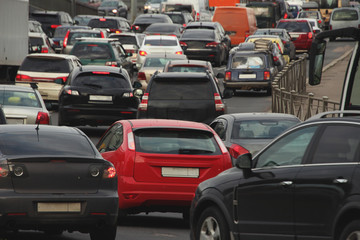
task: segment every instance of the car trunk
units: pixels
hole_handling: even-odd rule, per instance
[[[206,45],[209,43],[213,42],[215,41],[211,39],[201,40],[202,39],[196,40],[189,40],[183,39],[180,41],[187,44],[186,50],[187,49],[198,49],[203,50],[201,49],[206,49]]]

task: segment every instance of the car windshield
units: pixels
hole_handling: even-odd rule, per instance
[[[54,157],[59,156],[73,156],[94,157],[95,155],[94,149],[91,146],[88,139],[82,135],[78,135],[56,132],[56,138],[53,131],[42,131],[42,127],[40,126],[39,130],[34,129],[30,131],[19,131],[0,133],[0,153],[8,156],[12,155],[41,156],[50,156]]]
[[[233,125],[232,133],[231,138],[234,139],[271,139],[276,137],[289,128],[297,124],[299,122],[295,120],[280,119],[282,120],[272,119],[270,120],[253,120],[235,121]]]
[[[282,28],[288,30],[290,32],[311,32],[310,29],[309,25],[305,21],[301,22],[291,21],[286,21],[282,22],[279,22],[277,28]]]
[[[90,44],[75,44],[71,52],[71,54],[77,56],[78,58],[85,59],[91,59],[95,60],[96,59],[110,59],[113,57],[110,48],[107,44],[92,44],[88,43]]]
[[[160,38],[158,39],[145,39],[144,44],[146,46],[177,46],[178,44],[176,40],[174,39],[166,39]]]
[[[116,29],[118,28],[117,21],[113,19],[108,19],[102,18],[100,19],[91,19],[88,24],[89,27],[94,28],[103,28]]]
[[[71,83],[72,86],[78,86],[90,88],[101,89],[112,89],[116,88],[125,89],[130,89],[131,87],[129,81],[128,81],[122,77],[122,75],[110,73],[108,72],[100,72],[96,73],[85,73],[81,74],[74,79]]]
[[[139,129],[134,132],[135,140],[135,147],[138,152],[152,153],[169,154],[187,154],[216,155],[220,154],[219,148],[214,138],[212,133],[205,131],[198,130],[162,128],[153,128],[151,129]]]
[[[23,62],[19,69],[19,70],[26,71],[44,72],[65,73],[69,73],[70,69],[68,61],[65,59],[59,59],[43,58],[39,58],[27,57]]]
[[[67,44],[70,45],[74,45],[77,40],[75,39],[79,38],[83,38],[81,37],[88,38],[101,38],[101,36],[100,32],[70,32],[69,35]]]
[[[232,68],[237,69],[252,69],[263,68],[265,67],[264,60],[264,56],[256,55],[251,55],[247,56],[243,55],[241,56],[237,56],[233,57],[232,62]]]
[[[269,18],[273,16],[273,8],[269,7],[250,6],[248,7],[251,7],[254,11],[254,13],[256,17],[265,18]]]
[[[169,66],[168,71],[169,72],[207,72],[205,71],[209,69],[205,66],[187,65],[182,65],[184,66],[178,65],[176,66]]]
[[[92,18],[92,17],[79,16],[75,16],[74,19],[74,21],[78,21],[78,25],[83,26],[87,26],[89,22]]]
[[[335,11],[332,14],[332,20],[339,21],[349,21],[358,20],[358,14],[356,10],[348,9],[343,9]]]
[[[167,62],[171,60],[177,60],[179,59],[164,58],[157,57],[153,58],[146,58],[144,63],[144,67],[160,67],[160,68],[164,67]]]
[[[305,11],[304,12],[300,12],[299,15],[298,19],[299,18],[311,18],[318,19],[319,16],[317,12]]]
[[[40,102],[35,93],[33,92],[20,91],[12,90],[1,90],[0,93],[0,104],[4,106],[8,106],[33,107],[40,108],[41,106]]]

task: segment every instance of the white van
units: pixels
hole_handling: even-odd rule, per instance
[[[360,26],[360,19],[359,8],[349,7],[344,7],[340,8],[334,8],[331,14],[329,24],[330,30],[340,29],[341,28],[352,27],[359,28]]]
[[[212,12],[210,10],[209,5],[209,1],[207,0],[166,0],[168,1],[162,3],[161,6],[161,12],[176,11],[182,11],[181,8],[188,9],[189,13],[191,11],[193,17],[195,21],[211,21],[212,16]]]

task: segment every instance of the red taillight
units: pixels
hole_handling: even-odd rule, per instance
[[[64,91],[66,94],[71,95],[79,96],[79,92],[76,90],[75,90],[68,89]]]
[[[147,52],[142,50],[140,52],[139,50],[139,55],[142,56],[146,56],[147,54]]]
[[[143,97],[142,95],[142,100],[140,104],[139,105],[138,110],[143,111],[147,111],[148,101],[148,99],[149,93],[144,93]]]
[[[322,22],[323,21],[319,19],[318,22],[318,24],[321,24]]]
[[[123,193],[124,198],[127,199],[136,199],[138,195],[139,194],[134,194],[130,193],[130,194]]]
[[[175,53],[175,54],[180,55],[184,54],[183,53],[182,51],[178,51],[176,52]]]
[[[249,32],[245,32],[245,38],[249,37],[250,35],[250,33]]]
[[[56,80],[57,79],[61,79],[61,80],[64,84],[67,80],[67,77],[60,77],[55,79]]]
[[[250,153],[249,152],[246,148],[244,148],[241,146],[236,144],[232,144],[229,149],[229,152],[232,157],[236,159],[241,155],[246,153]]]
[[[273,56],[273,59],[276,63],[279,59],[279,57],[275,56]]]
[[[8,165],[2,164],[0,166],[0,177],[7,177],[9,174],[9,170]]]
[[[51,28],[55,29],[56,28],[62,25],[51,25]]]
[[[264,74],[264,80],[270,80],[270,72],[269,71],[265,71]]]
[[[38,114],[36,120],[36,124],[50,124],[50,119],[48,113],[42,112],[38,112]]]
[[[186,27],[186,24],[184,22],[183,27]]]
[[[116,177],[116,169],[113,167],[108,167],[108,168],[104,170],[103,174],[103,178],[112,178]]]
[[[131,28],[131,30],[136,29],[134,30],[139,30],[140,28],[140,27],[136,25],[132,25]]]
[[[67,44],[70,31],[71,30],[68,30],[64,38],[63,44],[63,48],[66,48]]]
[[[104,18],[101,18],[98,20],[103,22],[107,20]]]
[[[308,33],[308,37],[309,39],[313,38],[313,33],[311,32]]]
[[[114,67],[118,67],[118,63],[113,61],[109,61],[111,62],[106,62],[105,65],[108,66]]]
[[[110,72],[98,71],[94,71],[91,73],[95,74],[99,74],[106,75],[110,74]]]
[[[220,95],[218,93],[214,93],[215,107],[216,111],[223,111],[225,110],[225,106],[222,101]]]
[[[118,29],[110,29],[110,32],[113,33],[121,33],[122,31]]]
[[[32,78],[31,77],[27,75],[17,74],[16,79],[16,81],[20,81],[27,82],[32,81]]]
[[[49,53],[49,51],[47,47],[42,47],[41,49],[41,53]]]
[[[225,76],[224,80],[227,81],[231,80],[231,73],[232,72],[229,71],[225,72]]]
[[[196,21],[200,21],[200,13],[198,11],[196,14]]]
[[[206,46],[207,47],[217,47],[219,43],[217,42],[209,42],[211,43],[207,43]]]
[[[181,47],[187,47],[187,43],[180,41],[179,43]]]
[[[138,72],[138,74],[137,79],[140,80],[146,80],[146,76],[144,72]]]
[[[288,18],[288,14],[286,12],[284,15],[284,19],[287,19]]]
[[[272,28],[275,28],[275,24],[273,22],[272,24]]]
[[[100,33],[101,38],[105,38],[105,36],[103,32],[101,30]]]

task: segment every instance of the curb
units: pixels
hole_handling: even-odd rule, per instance
[[[322,72],[328,71],[327,70],[335,65],[340,61],[347,57],[349,54],[353,52],[353,49],[349,50],[349,51],[344,53],[340,58],[336,59],[335,59],[323,68]]]

